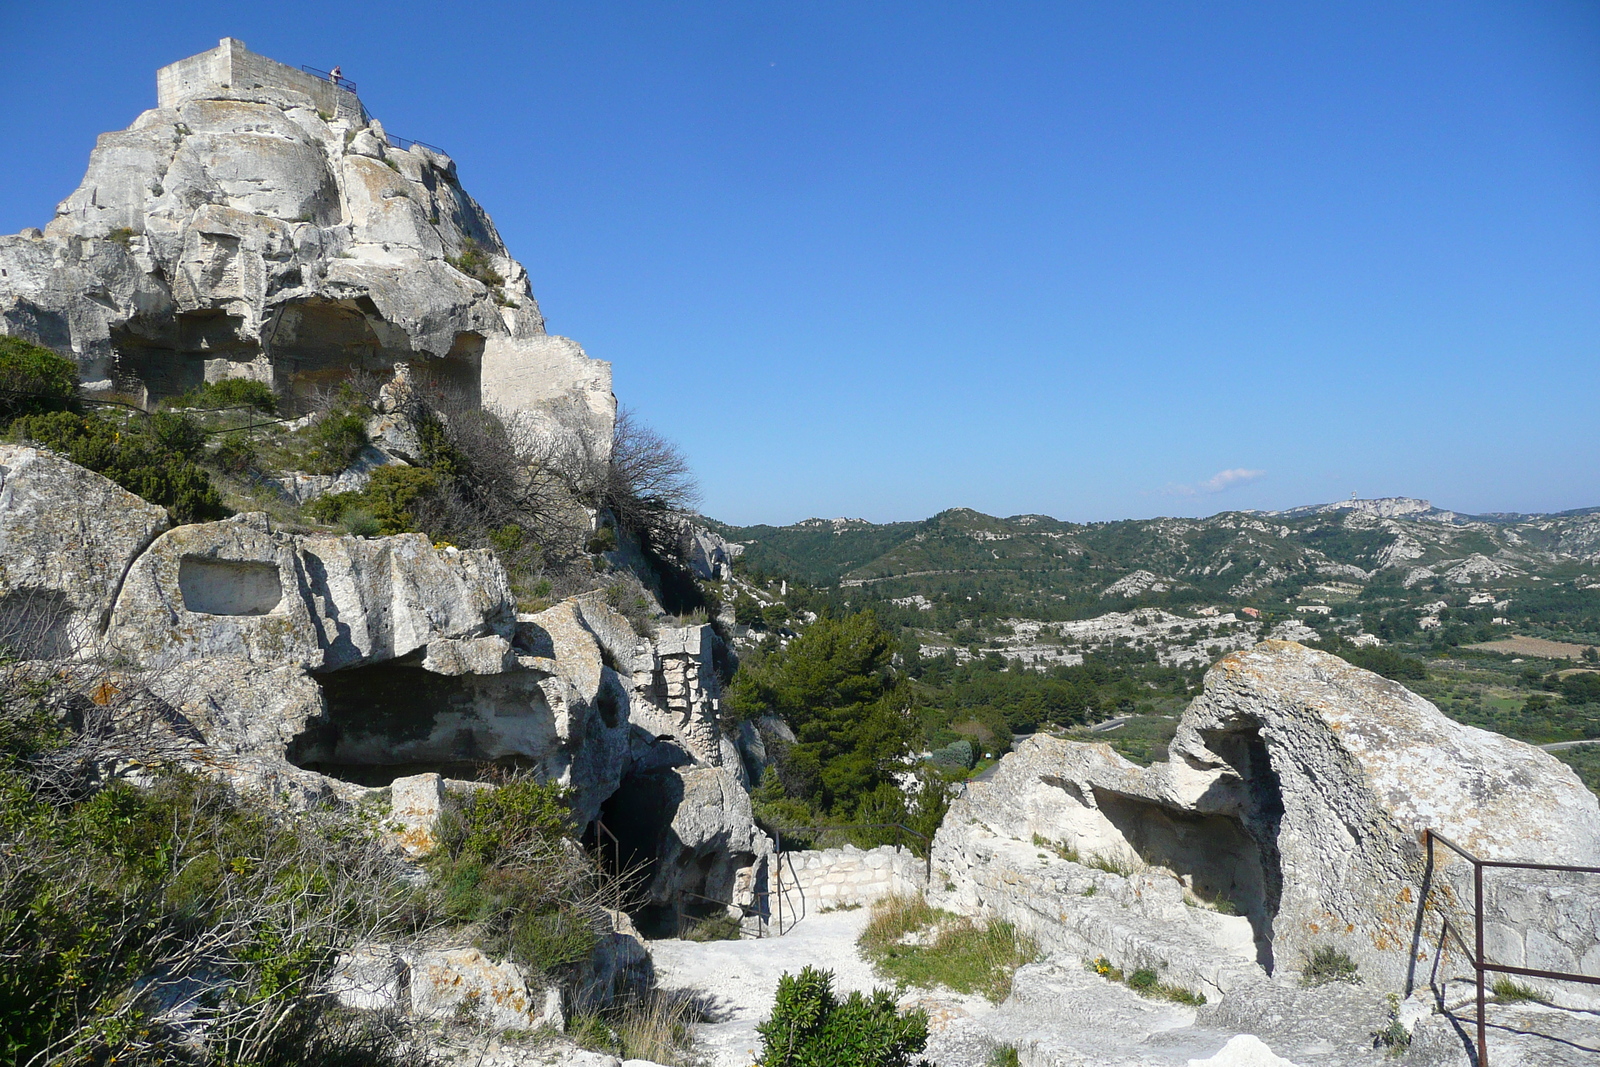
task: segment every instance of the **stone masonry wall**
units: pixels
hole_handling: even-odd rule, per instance
[[[825,908],[869,904],[887,895],[920,893],[926,888],[926,868],[923,860],[903,847],[882,846],[866,851],[850,846],[838,849],[786,852],[779,857],[785,911],[795,915],[803,911],[813,914]]]
[[[361,117],[364,113],[354,93],[321,78],[249,51],[242,41],[225,37],[217,48],[163,67],[157,73],[158,105],[165,108],[176,107],[185,100],[213,96],[221,89],[245,92],[261,87],[288,89],[308,95],[320,110],[330,115]]]

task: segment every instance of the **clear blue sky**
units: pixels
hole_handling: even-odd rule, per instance
[[[951,505],[1083,520],[1283,507],[1349,496],[1414,495],[1460,510],[1556,510],[1600,503],[1600,5],[1549,0],[1343,3],[501,3],[0,3],[1,233],[43,223],[78,181],[97,132],[122,128],[154,100],[154,69],[232,36],[288,64],[341,65],[390,131],[444,146],[531,276],[550,327],[614,363],[617,396],[689,454],[710,515],[741,523],[847,515],[879,520],[919,518]]]

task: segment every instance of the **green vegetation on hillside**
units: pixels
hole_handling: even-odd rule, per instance
[[[428,920],[425,903],[359,819],[322,813],[289,819],[245,801],[219,784],[147,763],[148,788],[99,775],[113,751],[126,762],[128,737],[117,738],[118,719],[138,716],[139,703],[97,689],[95,702],[63,690],[61,681],[6,665],[0,708],[0,902],[0,1057],[6,1063],[188,1063],[282,1065],[400,1063],[411,1058],[380,1019],[347,1012],[318,991],[340,954],[368,938],[407,935]],[[77,727],[62,713],[76,704],[97,710]],[[187,999],[190,1011],[166,1011]]]

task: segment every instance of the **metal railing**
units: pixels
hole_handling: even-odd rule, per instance
[[[409,139],[385,132],[385,137],[388,144],[392,147],[409,152],[412,148],[419,147],[425,148],[439,155],[449,155],[446,151],[435,145],[417,140]]]
[[[1489,1067],[1485,977],[1488,972],[1554,980],[1600,985],[1600,976],[1554,971],[1492,963],[1487,960],[1485,952],[1484,869],[1491,868],[1544,871],[1600,875],[1600,867],[1592,867],[1481,859],[1433,830],[1424,830],[1428,870],[1434,870],[1434,844],[1436,840],[1473,865],[1473,887],[1474,947],[1469,948],[1461,934],[1451,923],[1448,916],[1444,917],[1440,935],[1441,956],[1447,939],[1454,939],[1474,969],[1476,988],[1477,1067]],[[1436,978],[1440,960],[1436,957],[1432,976]],[[1425,896],[1418,908],[1427,905]]]
[[[305,73],[311,74],[323,80],[328,81],[337,87],[353,94],[357,94],[357,86],[355,82],[342,76],[336,78],[329,72],[307,65],[301,65],[300,70]]]

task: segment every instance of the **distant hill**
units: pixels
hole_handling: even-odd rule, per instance
[[[1323,593],[1336,600],[1377,587],[1392,587],[1396,599],[1408,600],[1442,591],[1513,591],[1560,583],[1576,591],[1600,581],[1600,508],[1547,515],[1464,515],[1409,498],[1346,501],[1274,512],[1232,511],[1198,519],[1171,518],[1080,524],[1034,514],[999,518],[958,507],[919,522],[876,524],[854,519],[814,519],[782,527],[712,525],[727,538],[745,544],[745,566],[754,573],[793,578],[815,587],[859,590],[863,599],[978,597],[994,601],[1013,614],[1037,618],[1082,617],[1133,605],[1180,605],[1210,601],[1278,604]]]

